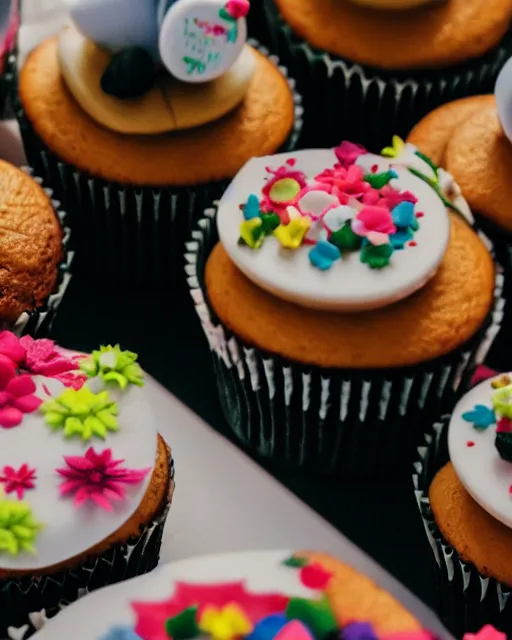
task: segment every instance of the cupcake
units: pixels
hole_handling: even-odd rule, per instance
[[[418,503],[435,560],[435,567],[437,575],[440,613],[455,634],[476,630],[483,621],[490,622],[510,636],[512,632],[512,568],[510,560],[510,549],[512,542],[512,376],[500,374],[477,385],[460,400],[451,414],[443,417],[428,434],[426,447],[420,448],[421,458],[415,466],[414,482]]]
[[[489,250],[470,225],[471,213],[451,177],[414,148],[398,139],[379,156],[366,152],[361,146],[345,142],[335,149],[303,151],[250,160],[238,174],[217,206],[218,243],[213,219],[216,209],[209,210],[187,247],[189,286],[212,351],[220,399],[226,418],[239,439],[255,453],[294,468],[366,477],[404,470],[423,427],[463,392],[495,333],[501,317],[503,275],[496,270]]]
[[[0,274],[0,329],[11,329],[18,334],[26,333],[41,336],[47,334],[50,329],[57,309],[67,287],[70,277],[69,268],[73,254],[67,251],[69,231],[61,226],[64,216],[63,212],[58,211],[59,203],[51,198],[51,190],[42,187],[40,179],[34,179],[28,174],[4,161],[0,161],[0,209],[1,221],[0,248],[2,256]]]
[[[272,48],[295,75],[305,100],[304,142],[309,146],[334,145],[344,137],[351,136],[375,150],[387,143],[393,133],[404,136],[423,115],[446,101],[480,93],[490,90],[502,65],[510,54],[512,37],[508,31],[512,14],[512,5],[507,0],[355,0],[265,0],[268,28],[272,36]]]
[[[428,640],[435,638],[410,611],[392,595],[369,578],[334,557],[319,552],[301,552],[288,557],[283,552],[260,551],[235,553],[188,559],[166,565],[150,575],[105,589],[84,598],[45,625],[37,636],[42,640],[66,637],[71,629],[76,640],[162,640],[170,638],[234,639],[307,640],[338,638],[389,640]],[[489,636],[488,640],[506,640],[499,637]]]
[[[19,4],[18,0],[5,0],[1,3],[0,10],[0,116],[4,111],[6,102],[11,86],[12,81],[16,40],[19,23]]]
[[[247,159],[293,145],[300,125],[298,99],[284,69],[260,49],[246,45],[247,0],[201,2],[194,0],[148,2],[79,0],[71,12],[75,23],[33,50],[20,72],[18,114],[27,156],[31,165],[47,179],[72,212],[71,226],[75,229],[80,271],[106,274],[131,286],[161,284],[172,279],[174,259],[202,209],[220,194]]]
[[[154,568],[158,561],[163,529],[174,489],[172,457],[168,446],[158,434],[144,385],[144,375],[137,362],[137,354],[114,347],[103,347],[88,356],[62,350],[49,339],[17,338],[11,331],[0,332],[0,611],[0,637],[7,637],[9,628],[22,626],[30,615],[43,615],[49,618],[82,595],[97,588],[142,574]]]

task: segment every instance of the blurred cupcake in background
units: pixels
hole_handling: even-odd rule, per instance
[[[320,473],[366,477],[402,473],[411,462],[415,445],[426,427],[463,392],[497,332],[501,318],[503,275],[496,269],[486,244],[471,227],[472,215],[452,178],[424,155],[396,137],[380,156],[369,153],[359,145],[345,142],[335,149],[312,150],[253,159],[240,171],[214,210],[207,211],[187,248],[189,286],[213,354],[220,399],[226,418],[237,436],[250,450],[279,464]]]
[[[72,214],[71,223],[76,233],[79,266],[89,275],[99,271],[131,286],[161,284],[173,278],[174,258],[203,208],[221,195],[228,182],[248,159],[294,145],[301,122],[299,100],[285,69],[258,47],[246,45],[248,0],[211,1],[185,0],[152,2],[117,0],[79,0],[72,9],[73,25],[36,47],[20,71],[18,114],[28,161],[49,180]]]
[[[456,638],[468,631],[475,631],[484,623],[493,623],[509,637],[512,633],[512,564],[510,556],[512,541],[512,375],[498,375],[477,385],[462,398],[450,414],[437,421],[427,433],[425,445],[419,448],[420,458],[415,464],[414,483],[416,496],[435,561],[439,613]]]
[[[512,38],[509,29],[512,12],[512,4],[506,0],[264,0],[273,49],[293,73],[304,96],[306,115],[303,140],[307,146],[332,146],[345,136],[358,140],[373,150],[380,149],[394,133],[404,136],[423,115],[449,100],[490,91],[502,66],[512,51]]]
[[[35,179],[23,171],[5,162],[0,160],[0,209],[2,216],[0,240],[1,263],[0,272],[0,329],[10,329],[19,335],[28,334],[40,337],[49,333],[58,307],[64,295],[70,279],[70,267],[73,254],[68,249],[70,230],[63,227],[64,213],[59,210],[59,203],[52,199],[52,191],[43,187],[39,178]]]

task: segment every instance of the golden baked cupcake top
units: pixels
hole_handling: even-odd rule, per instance
[[[427,361],[450,352],[471,338],[484,323],[493,303],[495,270],[488,250],[468,224],[471,214],[453,179],[413,147],[398,140],[379,157],[347,141],[334,150],[313,150],[251,160],[238,174],[219,203],[217,218],[220,242],[209,257],[206,269],[206,286],[209,302],[225,326],[248,344],[296,361],[324,366],[356,368],[405,366]]]

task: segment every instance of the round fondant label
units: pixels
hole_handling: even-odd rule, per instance
[[[180,80],[187,82],[204,82],[212,80],[225,73],[233,64],[241,52],[247,37],[247,29],[244,17],[248,8],[248,0],[232,0],[225,2],[221,0],[181,0],[171,6],[167,12],[160,27],[159,48],[161,59],[170,73]]]

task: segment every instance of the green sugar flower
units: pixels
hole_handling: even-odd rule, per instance
[[[109,431],[118,431],[118,423],[116,417],[118,413],[117,403],[112,402],[107,391],[96,394],[85,386],[78,390],[68,389],[55,399],[51,399],[41,404],[41,410],[45,415],[45,422],[55,431],[62,428],[66,438],[76,435],[81,437],[86,442],[94,436],[104,439]]]
[[[508,418],[512,419],[512,384],[498,389],[492,394],[491,399],[492,405],[497,416],[501,418]]]
[[[0,554],[5,553],[15,556],[24,551],[34,553],[34,546],[35,539],[42,526],[34,520],[31,508],[29,504],[25,502],[6,499],[1,493],[0,495]]]
[[[125,389],[130,383],[139,386],[143,386],[143,372],[137,361],[138,355],[130,351],[122,351],[119,345],[112,346],[108,345],[92,352],[91,356],[81,361],[80,366],[81,370],[89,377],[93,377],[100,376],[104,382],[109,383],[117,384],[121,389]]]

